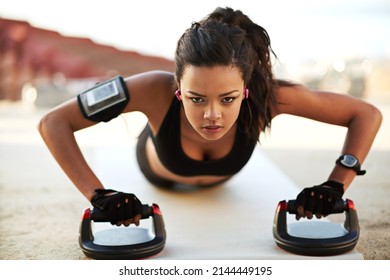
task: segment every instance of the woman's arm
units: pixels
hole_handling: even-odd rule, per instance
[[[113,104],[114,107],[103,107],[103,111],[99,111],[99,116],[95,113],[94,121],[88,120],[81,111],[78,100],[75,98],[55,108],[43,117],[39,123],[38,128],[41,135],[48,148],[62,169],[82,194],[91,202],[93,206],[102,209],[112,224],[129,226],[132,222],[138,225],[141,217],[142,208],[141,203],[135,195],[116,191],[110,189],[106,190],[86,161],[76,141],[74,133],[79,130],[94,125],[96,121],[107,120],[119,114],[122,109]],[[128,93],[124,112],[141,111],[148,117],[151,126],[157,128],[162,119],[164,112],[173,96],[172,87],[173,75],[165,72],[150,72],[129,77],[125,81]],[[88,108],[90,95],[99,94],[108,88],[103,85],[96,91],[89,92],[86,98],[80,98],[81,102],[85,102],[84,110]]]
[[[281,87],[276,91],[278,104],[275,111],[275,115],[280,114],[290,114],[307,118],[322,122],[347,127],[347,132],[344,144],[340,154],[352,154],[359,160],[362,165],[370,149],[381,124],[382,116],[380,112],[376,107],[361,100],[347,95],[325,92],[313,91],[303,86],[297,85],[292,86]],[[328,179],[340,182],[344,184],[344,190],[346,190],[356,175],[356,171],[337,165],[336,164]]]
[[[382,116],[378,109],[362,100],[354,98],[350,96],[326,92],[312,91],[305,87],[297,85],[292,86],[279,87],[276,93],[278,102],[274,111],[274,115],[286,113],[307,118],[326,123],[347,127],[347,132],[341,154],[350,154],[356,157],[362,165],[369,151],[381,124]],[[344,192],[349,186],[356,175],[356,171],[339,165],[335,165],[326,182],[312,187],[303,189],[297,196],[297,211],[296,218],[306,217],[310,219],[315,215],[318,218],[330,214],[335,204],[336,200],[341,199]]]
[[[60,166],[73,183],[86,198],[90,201],[95,192],[94,190],[100,188],[105,188],[91,169],[83,156],[74,136],[75,132],[93,125],[97,123],[85,118],[80,109],[77,99],[75,98],[55,108],[45,115],[39,123],[38,128],[41,135],[48,148]],[[141,111],[148,117],[149,121],[153,127],[158,126],[164,116],[164,112],[168,107],[173,96],[171,92],[173,77],[171,73],[157,71],[153,71],[132,76],[125,79],[126,85],[130,96],[130,100],[123,112]]]
[[[45,115],[39,122],[38,129],[45,143],[55,159],[65,173],[84,196],[90,201],[94,193],[94,189],[103,188],[102,184],[93,172],[87,163],[75,139],[74,132],[81,129],[94,125],[95,123],[84,118],[80,110],[76,99],[73,99],[55,108]]]

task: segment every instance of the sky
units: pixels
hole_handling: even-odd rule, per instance
[[[390,0],[317,0],[313,1],[295,0],[209,0],[205,1],[167,0],[112,0],[108,1],[94,0],[68,0],[64,1],[30,0],[0,0],[0,17],[27,21],[34,26],[57,31],[66,36],[87,37],[98,43],[110,45],[123,50],[133,50],[146,54],[173,58],[177,40],[193,21],[198,21],[211,12],[218,6],[229,6],[235,9],[240,9],[254,21],[265,28],[270,35],[272,47],[280,60],[322,59],[333,59],[341,57],[363,57],[384,55],[390,58]]]

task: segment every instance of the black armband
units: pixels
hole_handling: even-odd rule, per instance
[[[86,119],[96,122],[107,122],[121,114],[130,100],[130,96],[128,92],[126,84],[122,76],[118,76],[110,80],[100,83],[93,87],[85,91],[78,94],[77,98],[80,109]]]

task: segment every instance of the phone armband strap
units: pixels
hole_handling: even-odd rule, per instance
[[[100,83],[89,89],[78,94],[77,97],[80,109],[85,118],[95,122],[107,122],[121,114],[130,100],[130,96],[128,92],[126,84],[122,76],[118,76],[110,80]]]

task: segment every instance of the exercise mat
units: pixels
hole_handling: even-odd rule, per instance
[[[340,255],[321,257],[304,256],[290,253],[278,247],[275,243],[272,232],[273,222],[276,206],[281,199],[296,197],[300,190],[289,177],[285,174],[266,156],[261,147],[257,146],[248,164],[235,177],[221,185],[209,188],[199,189],[184,188],[180,191],[165,190],[154,186],[145,179],[139,169],[135,155],[135,146],[128,147],[115,147],[93,148],[86,156],[93,169],[105,185],[122,191],[134,193],[141,201],[146,203],[152,201],[158,204],[163,211],[167,238],[164,250],[154,257],[160,259],[314,259],[322,258],[335,259],[363,259],[362,255],[355,249]],[[305,234],[304,228],[297,229],[296,225],[291,225],[292,229],[299,234]],[[340,234],[340,228],[334,228],[331,234]]]

